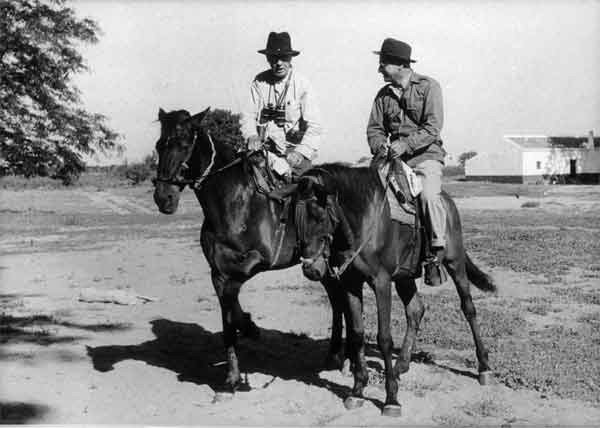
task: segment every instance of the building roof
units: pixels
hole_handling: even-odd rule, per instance
[[[525,135],[507,135],[503,137],[509,141],[524,149],[541,149],[564,148],[585,148],[589,137],[561,136],[547,136]],[[593,137],[594,145],[596,148],[600,147],[600,137]]]

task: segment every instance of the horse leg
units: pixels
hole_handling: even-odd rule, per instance
[[[392,356],[393,342],[391,334],[391,280],[387,274],[380,273],[375,279],[372,284],[375,293],[376,299],[378,322],[378,331],[377,338],[378,346],[384,361],[386,398],[383,410],[383,414],[387,416],[401,416],[401,407],[397,400],[398,385],[392,364]]]
[[[362,278],[360,279],[349,279],[344,283],[348,308],[347,329],[347,347],[352,356],[352,369],[354,377],[354,383],[351,394],[344,402],[345,407],[350,410],[364,405],[363,390],[368,381],[368,374],[365,356],[364,327],[362,313],[363,309]]]
[[[342,339],[343,323],[342,316],[344,312],[344,297],[340,282],[332,278],[327,277],[321,281],[327,293],[331,305],[332,313],[332,328],[329,349],[324,366],[327,369],[342,369],[344,363],[343,344]]]
[[[226,386],[231,392],[235,392],[241,381],[238,360],[236,352],[237,338],[237,328],[243,320],[243,313],[239,304],[238,297],[242,282],[233,281],[220,274],[213,274],[212,277],[214,287],[218,297],[222,313],[223,337],[228,367],[228,372],[225,382]]]
[[[407,322],[407,327],[402,347],[398,358],[394,367],[394,372],[397,377],[408,371],[411,358],[412,349],[416,338],[421,320],[425,312],[425,308],[421,298],[417,291],[416,283],[413,279],[395,281],[396,290],[399,296],[404,303]]]
[[[476,314],[476,310],[471,297],[469,282],[467,278],[464,256],[443,261],[454,282],[461,301],[461,309],[471,329],[476,348],[476,353],[478,360],[479,383],[485,385],[491,381],[492,375],[488,360],[488,352],[483,343],[481,336],[480,329]]]

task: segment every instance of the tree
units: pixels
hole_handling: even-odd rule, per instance
[[[477,154],[477,152],[473,151],[467,151],[469,152],[464,152],[459,155],[458,160],[459,164],[464,168],[465,167],[465,163],[467,160],[472,158],[476,156]]]
[[[0,0],[0,171],[26,175],[54,175],[68,182],[85,169],[83,155],[105,154],[122,151],[124,147],[118,142],[119,136],[106,125],[106,117],[100,114],[90,113],[82,109],[79,91],[72,82],[73,75],[88,69],[77,49],[81,43],[97,43],[100,30],[96,23],[89,19],[78,19],[72,9],[65,6],[66,0]]]

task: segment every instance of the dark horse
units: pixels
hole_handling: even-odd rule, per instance
[[[177,210],[180,194],[187,184],[193,188],[205,216],[201,231],[201,246],[211,269],[211,277],[222,311],[223,335],[228,365],[226,387],[234,391],[240,384],[240,374],[236,352],[237,332],[256,338],[259,334],[259,329],[251,320],[250,314],[243,312],[237,297],[243,283],[258,273],[269,270],[285,268],[299,263],[296,232],[292,222],[281,223],[285,208],[283,204],[258,191],[249,173],[249,157],[237,152],[236,147],[226,142],[227,137],[217,121],[212,121],[212,128],[206,125],[206,119],[217,112],[209,113],[209,109],[193,116],[183,109],[166,113],[160,108],[159,115],[161,134],[156,146],[159,158],[154,195],[155,202],[162,213],[171,214]],[[329,354],[326,361],[326,365],[340,367],[343,360],[342,349],[342,333],[343,295],[333,279],[323,279],[332,307],[333,322]],[[249,156],[262,156],[261,152]]]
[[[308,279],[319,279],[327,275],[325,258],[344,252],[347,260],[353,260],[340,276],[345,291],[351,319],[348,326],[348,343],[353,364],[354,384],[352,395],[346,400],[347,407],[360,405],[363,389],[368,379],[364,353],[364,331],[362,315],[362,286],[366,281],[375,292],[378,320],[377,342],[384,360],[386,380],[386,398],[384,414],[397,415],[401,412],[397,399],[397,377],[408,370],[412,348],[424,311],[424,306],[418,293],[414,279],[398,268],[415,248],[415,228],[391,220],[389,206],[385,198],[384,189],[374,169],[351,167],[338,164],[325,164],[305,172],[297,190],[299,201],[306,204],[302,221],[298,220],[301,251],[304,258],[303,270]],[[443,264],[452,278],[461,300],[461,308],[470,326],[476,347],[480,383],[485,384],[491,377],[487,351],[483,344],[469,287],[469,281],[483,291],[492,292],[496,290],[491,278],[475,266],[464,249],[459,214],[450,196],[444,192],[442,197],[447,213],[447,246],[443,259]],[[395,283],[396,290],[405,306],[407,329],[398,359],[392,368],[392,339],[390,331],[391,313],[391,280]]]

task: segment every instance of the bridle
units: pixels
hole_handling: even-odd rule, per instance
[[[354,248],[354,241],[352,231],[346,217],[337,200],[338,195],[331,199],[328,195],[327,206],[329,224],[326,230],[331,230],[331,233],[321,236],[321,245],[318,251],[312,257],[306,258],[301,257],[300,260],[309,267],[313,265],[321,258],[324,259],[329,275],[335,279],[339,280],[341,276],[349,267],[370,240],[376,228],[376,224],[372,224],[368,232],[358,247],[354,249],[351,255],[346,258],[340,267],[332,267],[329,262],[329,257],[324,257],[325,250],[333,241],[333,234],[338,226],[342,227],[342,231],[348,242],[350,248]],[[304,225],[297,225],[298,235],[298,247],[302,249],[302,245],[306,240],[306,231],[303,229]],[[383,201],[380,205],[375,219],[380,219],[385,207],[385,195]],[[388,187],[387,181],[383,190],[384,196]],[[298,203],[307,203],[303,200],[297,202],[296,210],[298,210]],[[319,168],[314,168],[325,172],[329,174],[329,171]]]
[[[206,131],[206,135],[211,145],[211,159],[208,166],[200,177],[186,179],[182,177],[182,172],[184,173],[190,169],[188,163],[195,149],[199,131],[196,130],[193,137],[192,146],[187,157],[180,165],[173,176],[168,178],[162,178],[158,176],[152,180],[154,186],[158,182],[179,186],[182,189],[189,185],[192,190],[199,190],[204,182],[207,178],[218,174],[241,162],[244,158],[238,157],[236,158],[222,167],[221,167],[213,171],[216,155],[216,150],[215,145],[209,131]],[[167,138],[167,143],[173,137],[171,136]]]
[[[329,262],[329,256],[324,253],[329,250],[333,240],[333,234],[337,228],[340,221],[336,211],[338,211],[337,206],[337,195],[333,199],[330,194],[327,198],[326,207],[327,213],[326,224],[324,228],[327,232],[316,238],[320,241],[320,245],[317,251],[310,257],[304,257],[300,256],[300,261],[304,266],[311,267],[320,259],[324,260],[328,273],[333,276],[335,273]],[[307,213],[306,202],[309,200],[297,200],[295,208],[295,219],[297,234],[297,247],[301,249],[308,240],[308,231],[306,227],[306,219]]]

